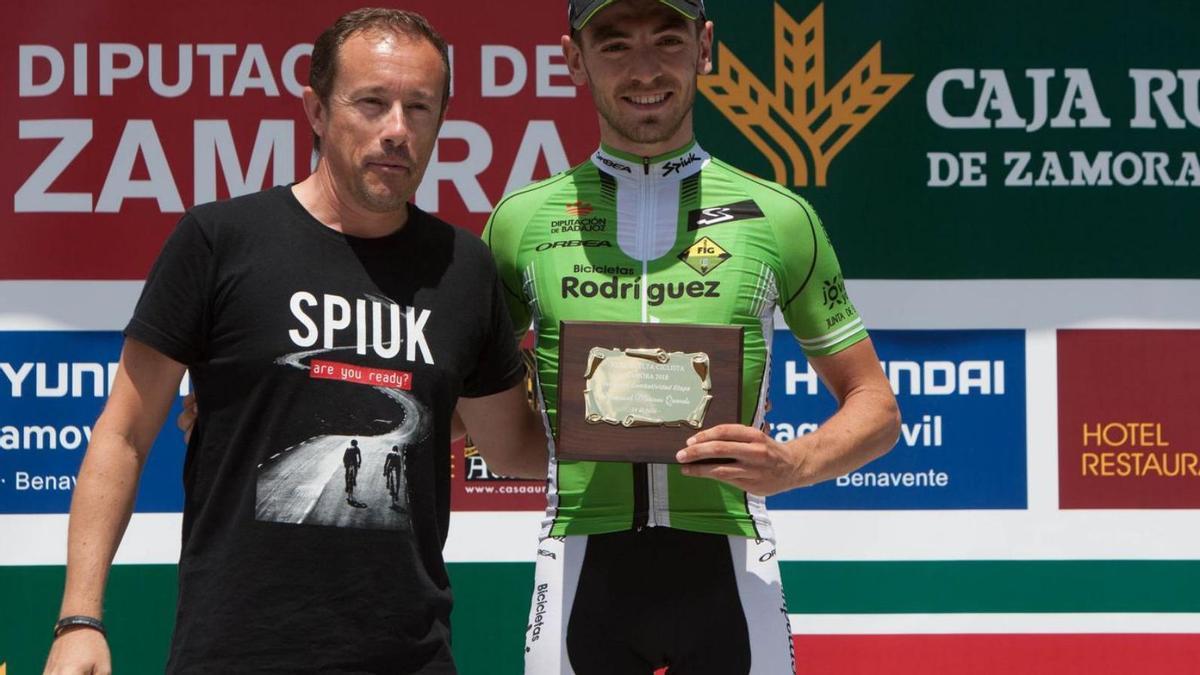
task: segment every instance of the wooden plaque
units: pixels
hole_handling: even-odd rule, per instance
[[[677,463],[674,454],[685,446],[686,439],[702,428],[740,421],[742,373],[743,327],[737,326],[595,322],[561,322],[559,336],[558,400],[556,457],[565,460]]]

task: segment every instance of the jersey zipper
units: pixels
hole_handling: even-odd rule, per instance
[[[634,463],[632,467],[633,493],[633,527],[636,531],[640,531],[650,524],[651,516],[651,508],[649,500],[649,466],[645,463]]]
[[[654,233],[655,215],[653,206],[656,202],[650,174],[650,157],[642,157],[644,175],[639,183],[638,222],[638,252],[642,262],[641,323],[650,323],[648,307],[649,268],[649,246]],[[642,492],[645,508],[645,519],[636,526],[640,530],[642,526],[654,527],[659,525],[656,493],[650,465],[640,462],[635,468],[635,490]],[[635,495],[635,506],[639,496]]]
[[[647,240],[650,234],[653,224],[651,219],[653,215],[649,206],[651,204],[648,172],[639,183],[638,205],[637,212],[637,253],[642,265],[641,291],[640,295],[641,315],[641,323],[649,323],[648,302],[648,262],[649,244]],[[642,158],[645,164],[646,158]]]

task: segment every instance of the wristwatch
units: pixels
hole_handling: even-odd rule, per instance
[[[104,625],[100,620],[93,617],[82,615],[72,615],[60,619],[55,623],[53,633],[54,638],[59,637],[64,630],[73,626],[85,626],[98,631],[106,637],[106,631]]]

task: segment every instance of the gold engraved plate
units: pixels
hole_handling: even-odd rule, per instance
[[[584,380],[585,418],[589,424],[610,424],[629,428],[647,426],[700,428],[712,399],[709,355],[703,352],[668,352],[659,348],[607,349],[594,346],[589,352]]]
[[[558,398],[554,455],[562,461],[677,463],[676,455],[696,430],[740,421],[744,329],[740,326],[566,321],[559,323]]]

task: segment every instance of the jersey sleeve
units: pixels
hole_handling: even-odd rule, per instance
[[[779,304],[785,321],[806,355],[821,356],[834,354],[866,338],[867,334],[864,324],[846,291],[843,275],[827,233],[812,207],[802,199],[797,198],[782,209],[781,217],[772,220],[776,228],[780,254]]]
[[[524,286],[521,272],[518,268],[517,258],[525,223],[521,221],[522,215],[511,199],[506,199],[498,205],[489,218],[482,235],[484,241],[491,250],[496,265],[503,298],[518,345],[523,340],[528,331],[532,317],[524,292]]]
[[[209,291],[214,256],[211,243],[195,216],[190,213],[185,214],[167,240],[147,278],[131,319],[124,331],[124,335],[143,343],[177,362],[190,365],[202,360],[206,334]]]

